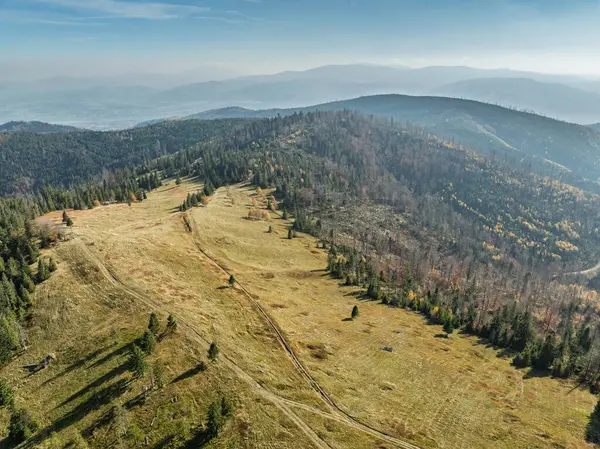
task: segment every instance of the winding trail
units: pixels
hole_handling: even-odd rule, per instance
[[[599,263],[592,267],[584,270],[579,271],[569,272],[563,273],[563,275],[568,276],[575,276],[582,275],[586,276],[591,275],[596,275],[597,273],[600,269],[600,261]]]
[[[407,442],[394,437],[359,421],[344,410],[338,405],[311,374],[298,358],[289,342],[288,342],[280,328],[244,285],[237,281],[235,282],[239,288],[247,297],[267,323],[277,337],[280,344],[293,363],[297,371],[305,378],[312,389],[316,391],[321,398],[328,406],[334,415],[341,421],[354,428],[377,438],[388,442],[405,449],[419,449],[418,447]],[[222,265],[199,244],[196,239],[198,227],[192,214],[189,214],[192,226],[192,236],[194,244],[201,253],[225,274],[229,277],[233,274]]]
[[[274,394],[265,388],[249,375],[232,360],[224,354],[221,354],[221,358],[225,363],[240,379],[245,381],[251,388],[273,404],[289,419],[300,429],[314,446],[321,449],[333,449],[329,445],[315,433],[313,429],[294,413],[289,407],[294,406],[334,419],[336,418],[327,414],[319,410],[290,400],[284,399]],[[90,251],[84,243],[81,247],[86,256],[97,266],[104,278],[114,286],[142,303],[151,310],[159,311],[163,311],[160,303],[145,296],[130,288],[119,279],[117,275],[113,272],[97,257]],[[180,328],[188,332],[188,336],[208,350],[210,344],[195,327],[179,316],[174,315]]]
[[[282,348],[296,369],[318,395],[330,411],[328,412],[312,406],[281,397],[264,387],[223,352],[220,358],[225,365],[236,373],[237,377],[245,382],[256,392],[275,406],[292,422],[296,425],[313,445],[320,449],[333,449],[313,429],[294,412],[292,408],[300,409],[343,424],[358,431],[403,449],[421,449],[412,444],[392,436],[359,421],[340,407],[311,374],[298,358],[282,331],[261,305],[244,285],[236,281],[238,288],[248,299],[276,336]],[[149,297],[128,286],[108,267],[90,249],[83,239],[78,246],[83,254],[98,267],[100,273],[110,284],[141,303],[151,310],[164,311],[164,307],[160,302]],[[193,216],[189,214],[191,226],[191,236],[194,245],[205,258],[223,273],[229,277],[232,273],[202,247],[197,240],[198,227]],[[210,343],[193,324],[180,316],[174,315],[180,326],[190,337],[204,348],[208,349]]]

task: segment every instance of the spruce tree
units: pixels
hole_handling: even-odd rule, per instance
[[[169,315],[167,319],[167,329],[171,334],[171,332],[175,332],[177,329],[177,322],[174,316],[170,315]]]
[[[149,355],[153,353],[156,345],[156,340],[155,336],[150,330],[146,330],[140,340],[140,347],[145,354]]]
[[[159,330],[160,326],[158,317],[156,313],[152,312],[150,315],[149,320],[148,329],[154,336],[158,335]]]
[[[145,355],[141,348],[134,344],[132,348],[130,353],[129,364],[129,368],[132,372],[136,378],[142,378],[147,368],[147,364],[145,360]]]
[[[453,318],[450,316],[446,318],[443,324],[443,328],[444,332],[448,335],[452,334],[454,330],[454,327]]]
[[[216,343],[217,342],[212,342],[210,345],[208,352],[208,356],[209,360],[214,361],[217,359],[219,353],[219,349]]]
[[[13,411],[10,419],[9,430],[9,437],[14,443],[19,444],[32,436],[38,430],[40,426],[27,409],[18,409]]]
[[[0,408],[5,407],[11,407],[14,403],[14,391],[8,384],[4,379],[0,379]]]
[[[359,306],[355,305],[354,306],[351,313],[351,317],[353,320],[358,317],[359,313],[358,307]]]

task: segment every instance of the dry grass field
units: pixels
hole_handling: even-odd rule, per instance
[[[532,375],[526,370],[516,370],[498,352],[473,338],[455,334],[450,339],[436,338],[442,328],[428,325],[420,315],[360,300],[355,288],[341,286],[324,272],[327,255],[309,235],[287,240],[288,223],[272,213],[270,222],[245,219],[255,190],[241,186],[219,189],[208,205],[187,212],[193,230],[189,233],[177,208],[188,192],[200,187],[190,181],[177,186],[173,182],[151,193],[144,203],[100,207],[87,211],[72,211],[74,238],[48,251],[58,262],[58,271],[36,291],[34,315],[29,332],[30,348],[0,372],[17,390],[17,404],[29,407],[45,429],[33,444],[42,447],[63,447],[84,437],[92,447],[200,447],[194,436],[205,421],[208,404],[224,394],[235,402],[235,412],[221,435],[207,447],[241,448],[415,448],[503,448],[588,447],[582,438],[595,398],[570,382]],[[163,339],[149,361],[160,359],[165,366],[166,384],[162,390],[143,395],[148,379],[134,381],[124,368],[129,344],[144,331],[150,311],[158,311],[163,329],[169,312],[179,320],[178,332]],[[201,373],[194,370],[213,340],[222,349],[218,360]],[[30,376],[21,367],[40,360],[51,352],[58,360],[42,371]],[[120,432],[109,412],[114,407],[125,409],[127,432]],[[357,303],[361,313],[355,321],[346,320]],[[230,273],[239,282],[232,288],[227,285]],[[5,429],[8,417],[1,412],[0,428]],[[44,217],[60,221],[60,212]],[[263,194],[257,196],[259,204],[266,204]],[[393,347],[393,352],[382,351],[383,346]]]

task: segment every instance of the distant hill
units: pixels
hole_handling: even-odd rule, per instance
[[[58,125],[35,121],[28,122],[20,121],[12,121],[0,125],[0,132],[19,132],[17,131],[40,133],[56,133],[80,131],[81,129],[72,126]]]
[[[600,132],[600,123],[594,123],[596,124],[592,124],[588,126],[591,127],[593,129],[598,130],[596,131]]]
[[[526,78],[481,78],[461,81],[436,88],[432,93],[436,95],[468,99],[485,102],[532,111],[537,113],[567,121],[579,123],[588,123],[600,120],[600,94],[598,94],[562,84],[542,82]]]
[[[329,65],[301,71],[289,71],[273,74],[247,76],[232,78],[225,73],[212,70],[217,76],[210,78],[206,72],[172,77],[132,74],[121,79],[101,78],[65,78],[41,80],[34,82],[13,82],[0,86],[0,121],[21,120],[57,121],[88,129],[122,129],[163,117],[181,117],[200,111],[235,105],[250,109],[293,108],[365,96],[388,94],[457,96],[483,101],[489,101],[522,109],[529,109],[564,120],[585,124],[600,121],[591,98],[600,97],[600,82],[574,76],[552,75],[503,69],[487,70],[461,66],[437,66],[414,68],[360,64],[348,65]],[[547,93],[529,92],[523,82],[543,83]],[[581,95],[583,91],[593,93],[588,99]],[[452,86],[457,83],[472,83],[475,79],[477,84]],[[569,89],[574,89],[575,97],[569,99]],[[551,108],[546,108],[544,101],[552,101]],[[492,87],[503,79],[501,88]],[[579,102],[583,110],[572,107]]]
[[[315,110],[354,110],[367,114],[392,117],[398,121],[422,127],[447,140],[451,140],[485,154],[494,151],[506,152],[513,155],[531,156],[550,161],[589,179],[596,180],[600,175],[600,133],[588,127],[564,122],[542,116],[475,101],[440,97],[421,97],[401,95],[379,95],[323,104],[304,108],[260,110],[256,111],[240,108],[225,108],[192,115],[186,118],[197,119],[259,117],[271,117]]]

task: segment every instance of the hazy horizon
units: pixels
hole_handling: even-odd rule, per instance
[[[442,0],[417,1],[355,0],[307,1],[263,0],[206,0],[201,2],[188,0],[151,2],[136,0],[2,0],[0,4],[0,81],[30,80],[57,77],[108,77],[139,73],[173,75],[191,72],[200,67],[209,68],[206,76],[220,79],[228,77],[302,70],[330,64],[374,64],[388,66],[466,66],[484,69],[507,69],[552,74],[564,74],[600,77],[600,49],[595,43],[600,42],[600,2],[596,0],[563,2],[536,0],[509,0],[494,2],[463,0],[449,4]]]

